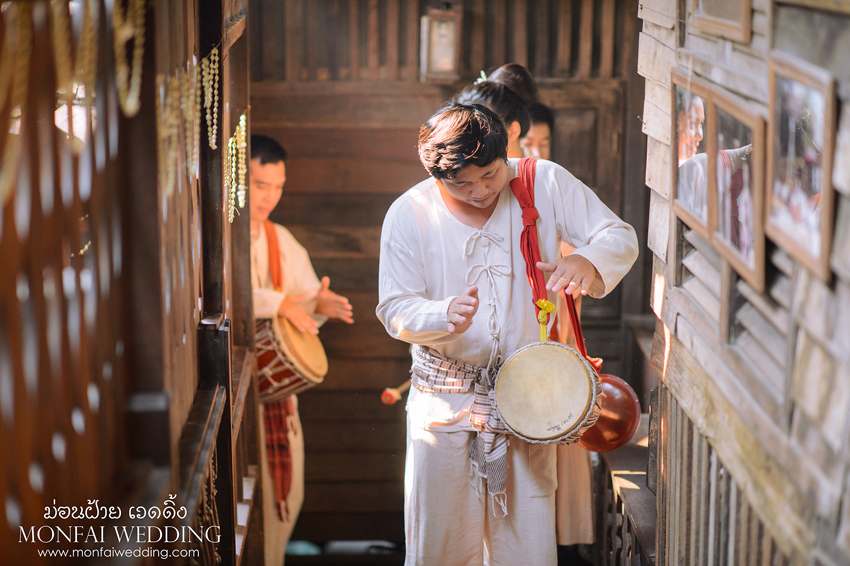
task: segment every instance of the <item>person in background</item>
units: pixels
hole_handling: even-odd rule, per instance
[[[454,101],[461,104],[482,104],[496,113],[503,121],[507,129],[508,137],[507,158],[523,158],[523,151],[519,142],[527,133],[531,124],[529,113],[529,106],[538,100],[538,86],[530,73],[524,66],[514,63],[509,63],[498,68],[488,77],[480,79],[474,84],[465,88],[455,96]]]
[[[305,249],[286,228],[267,219],[281,198],[286,178],[286,151],[278,142],[266,136],[252,135],[249,188],[251,237],[251,273],[254,315],[257,319],[285,317],[301,332],[318,334],[320,325],[329,318],[337,318],[349,324],[353,323],[353,311],[348,299],[330,291],[329,277],[318,279]],[[265,564],[279,566],[284,564],[285,551],[304,499],[304,442],[296,396],[292,395],[283,400],[261,405],[264,425],[260,427],[260,438],[265,538]],[[279,289],[272,284],[270,261],[279,261],[282,283]],[[279,252],[276,258],[269,257],[269,238],[276,239]]]
[[[551,110],[546,106],[536,101],[528,107],[530,119],[530,126],[527,133],[520,141],[521,148],[525,157],[535,157],[543,159],[550,160],[551,156],[551,151],[552,137],[554,133],[554,117]]]

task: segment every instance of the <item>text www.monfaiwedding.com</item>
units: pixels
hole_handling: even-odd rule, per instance
[[[45,549],[37,551],[40,557],[64,557],[87,558],[146,557],[165,559],[172,558],[195,558],[199,557],[199,549],[163,549],[149,548],[121,549],[114,547],[110,548],[84,549]]]

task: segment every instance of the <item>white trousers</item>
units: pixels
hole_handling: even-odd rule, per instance
[[[555,523],[556,456],[555,445],[531,444],[512,436],[508,450],[509,472],[507,487],[507,516],[503,516],[486,491],[486,483],[477,478],[470,480],[469,447],[475,436],[471,431],[437,432],[424,430],[408,422],[408,434],[405,476],[405,502],[406,566],[555,566],[557,562]]]
[[[290,539],[304,500],[304,439],[296,400],[296,412],[288,417],[288,436],[292,460],[292,479],[290,491],[287,497],[289,513],[288,520],[282,522],[278,516],[266,449],[264,415],[260,414],[259,421],[260,467],[262,471],[265,565],[270,566],[284,566],[286,546]]]

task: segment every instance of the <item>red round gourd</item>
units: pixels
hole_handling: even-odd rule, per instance
[[[641,412],[639,400],[633,389],[623,380],[616,376],[608,374],[599,374],[602,385],[601,410],[597,422],[583,434],[578,444],[588,450],[601,453],[610,451],[625,445],[633,437],[640,423]]]

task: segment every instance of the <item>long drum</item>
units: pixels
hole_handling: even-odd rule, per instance
[[[539,342],[523,347],[508,358],[497,375],[495,387],[495,397],[496,407],[503,421],[514,434],[532,443],[570,443],[578,441],[582,434],[596,422],[600,411],[598,400],[602,385],[598,376],[589,362],[572,347],[554,342]]]
[[[328,371],[328,359],[318,336],[301,332],[294,327],[287,319],[279,317],[275,319],[260,319],[256,321],[255,343],[256,347],[255,355],[257,363],[259,398],[261,402],[268,403],[280,400],[321,383]]]

